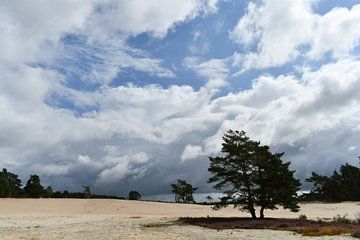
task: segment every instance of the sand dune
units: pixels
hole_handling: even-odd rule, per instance
[[[231,217],[248,216],[248,214],[239,211],[230,207],[219,211],[212,211],[209,206],[133,201],[118,200],[54,199],[0,199],[0,239],[75,239],[79,240],[86,239],[212,239],[314,239],[310,237],[304,237],[291,232],[263,230],[229,230],[217,231],[194,226],[171,224],[172,221],[178,218],[191,216],[195,217],[216,216]],[[285,210],[267,211],[265,216],[295,218],[302,214],[312,219],[323,218],[330,218],[338,214],[343,215],[347,214],[349,218],[355,218],[360,212],[360,203],[350,202],[331,204],[316,203],[302,204],[300,213],[292,213]],[[349,236],[317,237],[316,239],[353,239]],[[156,222],[155,227],[143,227]]]

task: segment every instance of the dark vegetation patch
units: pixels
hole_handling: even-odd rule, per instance
[[[153,223],[150,223],[142,224],[141,227],[146,228],[152,228],[167,227],[173,225],[173,223],[171,222],[157,222]]]
[[[342,234],[355,234],[360,232],[360,224],[356,223],[341,223],[333,221],[329,222],[308,220],[290,219],[268,218],[263,219],[241,218],[180,218],[178,221],[182,223],[204,227],[217,230],[230,229],[259,229],[282,230],[291,231],[307,236],[335,235]]]

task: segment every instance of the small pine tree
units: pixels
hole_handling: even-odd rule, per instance
[[[81,186],[83,187],[83,194],[84,198],[88,199],[91,198],[91,191],[90,186],[85,185]]]

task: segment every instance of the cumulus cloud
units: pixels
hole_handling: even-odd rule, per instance
[[[255,46],[255,51],[245,55],[243,61],[244,68],[248,69],[253,66],[261,68],[281,65],[296,57],[299,53],[298,47],[303,43],[307,41],[311,38],[313,22],[313,14],[311,8],[311,4],[315,1],[305,0],[288,0],[284,1],[272,0],[266,0],[256,4],[251,2],[249,3],[246,15],[241,18],[234,29],[230,34],[231,39],[238,43],[243,44],[247,47],[251,47]]]
[[[284,65],[301,55],[309,57],[311,59],[319,59],[329,52],[335,58],[346,56],[356,47],[360,37],[360,33],[355,30],[359,28],[359,5],[354,5],[351,9],[343,8],[334,8],[323,15],[319,15],[312,10],[318,1],[310,0],[289,0],[285,1],[269,0],[264,0],[257,3],[249,2],[246,14],[240,18],[236,26],[230,33],[230,38],[246,48],[238,62],[243,71],[253,68],[264,68]]]
[[[356,29],[360,29],[360,5],[354,5],[351,9],[343,8],[334,8],[323,16],[317,17],[315,29],[311,42],[311,48],[308,54],[309,58],[318,59],[328,52],[330,52],[334,58],[347,57],[352,50],[357,46],[360,40],[360,33]]]
[[[336,149],[346,155],[347,149],[352,145],[348,145],[359,130],[359,115],[357,110],[359,106],[359,96],[356,92],[360,83],[360,62],[347,59],[322,66],[319,70],[306,72],[300,80],[291,75],[285,76],[281,75],[277,77],[264,76],[255,80],[251,89],[237,93],[218,98],[211,103],[213,109],[226,112],[230,115],[223,121],[216,134],[205,139],[202,145],[203,151],[198,151],[202,148],[197,147],[195,153],[190,156],[194,158],[204,155],[215,154],[220,151],[222,134],[228,129],[244,129],[252,138],[261,140],[265,144],[269,144],[274,147],[283,146],[282,150],[291,149],[301,151],[305,148],[314,148],[329,144],[324,142],[327,136],[340,128],[345,132],[338,141],[334,140],[331,144],[340,144]],[[334,148],[329,146],[329,148],[324,147],[318,154],[313,151],[303,152],[301,157],[290,153],[289,159],[293,158],[296,164],[304,166],[314,166],[318,163],[312,159],[322,159],[319,155]],[[188,156],[189,149],[185,148],[183,155]],[[329,155],[329,161],[335,161],[333,156]],[[307,155],[310,159],[302,159]],[[339,157],[338,151],[334,156]]]
[[[194,145],[187,145],[184,150],[181,156],[181,160],[185,161],[186,160],[198,158],[198,157],[203,155],[203,152],[202,147]]]

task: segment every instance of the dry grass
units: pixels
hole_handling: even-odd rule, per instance
[[[327,226],[326,226],[321,226],[317,227],[309,227],[281,229],[282,230],[288,230],[293,231],[300,234],[304,236],[321,236],[328,235],[332,236],[333,235],[337,235],[344,234],[353,233],[354,229],[350,227]]]
[[[328,222],[299,219],[291,219],[275,218],[259,219],[255,220],[248,218],[180,218],[179,221],[183,223],[200,226],[213,229],[261,229],[280,230],[291,231],[295,232],[304,236],[321,236],[328,235],[328,236],[344,234],[351,234],[356,236],[360,235],[360,224],[346,222],[342,222],[334,221]]]
[[[170,222],[165,222],[167,223],[161,222],[157,222],[159,223],[152,223],[142,224],[141,227],[148,228],[153,228],[166,227],[172,225]]]

